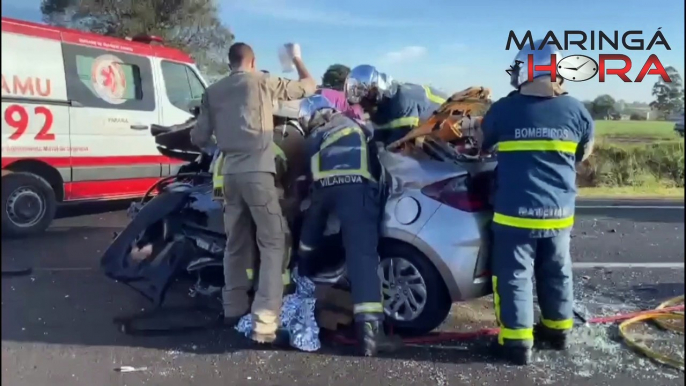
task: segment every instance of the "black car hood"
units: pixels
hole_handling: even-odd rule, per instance
[[[194,126],[195,119],[191,119],[183,124],[171,126],[151,125],[151,132],[155,139],[159,152],[168,157],[188,161],[194,161],[203,151],[191,142],[190,132]]]

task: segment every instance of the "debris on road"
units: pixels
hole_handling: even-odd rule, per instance
[[[149,369],[146,367],[138,367],[138,368],[130,366],[120,366],[122,367],[115,368],[115,371],[123,373],[133,372],[146,371]]]

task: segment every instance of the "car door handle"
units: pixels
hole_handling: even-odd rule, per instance
[[[132,125],[129,127],[133,130],[146,130],[150,127],[146,125]]]

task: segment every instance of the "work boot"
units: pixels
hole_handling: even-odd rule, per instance
[[[534,328],[534,337],[537,346],[541,348],[550,348],[554,350],[561,351],[568,349],[569,343],[568,335],[569,331],[563,330],[554,330],[546,327],[539,323]]]
[[[369,357],[375,356],[379,353],[389,353],[395,351],[403,346],[403,342],[399,337],[386,335],[381,321],[373,321],[369,322],[356,322],[357,341],[362,355]]]
[[[532,363],[532,349],[527,347],[508,346],[504,346],[494,341],[492,348],[496,356],[505,361],[514,365],[521,366],[526,366]]]
[[[251,335],[251,340],[259,344],[265,344],[280,348],[285,348],[290,347],[290,334],[286,329],[280,328],[274,333],[270,334],[266,334],[260,333],[253,331]]]

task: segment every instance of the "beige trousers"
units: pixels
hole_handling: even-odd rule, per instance
[[[222,293],[225,318],[245,315],[250,308],[253,316],[253,330],[255,334],[268,336],[274,334],[278,326],[283,293],[283,285],[282,274],[286,265],[285,257],[286,253],[285,234],[288,228],[280,206],[274,175],[270,173],[256,172],[224,175],[224,219],[227,241],[224,259],[225,286]],[[255,296],[251,307],[248,293],[253,285],[253,270],[257,282]]]

